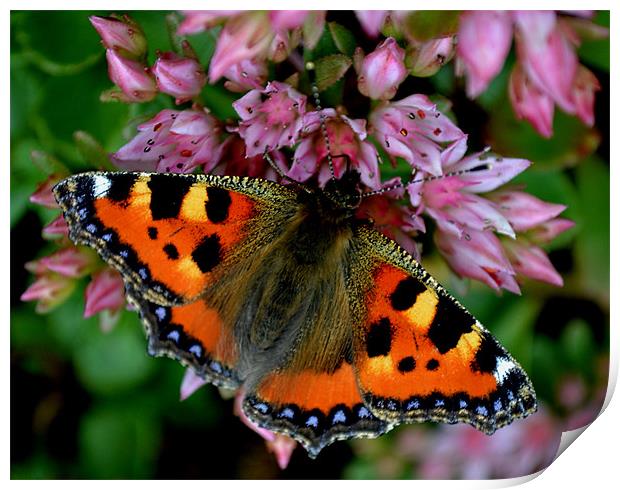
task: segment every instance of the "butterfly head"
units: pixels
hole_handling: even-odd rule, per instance
[[[330,179],[323,190],[320,194],[320,206],[324,211],[323,215],[332,217],[334,221],[338,221],[345,220],[354,216],[357,209],[361,205],[362,195],[360,188],[360,174],[354,170],[347,170],[340,179]]]

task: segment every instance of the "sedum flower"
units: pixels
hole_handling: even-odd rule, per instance
[[[184,18],[177,31],[179,35],[196,34],[216,25],[229,17],[236,15],[243,12],[239,10],[197,10],[195,11],[182,11]]]
[[[38,261],[41,267],[48,271],[54,272],[66,277],[73,278],[78,278],[83,277],[88,274],[93,270],[97,263],[96,256],[88,249],[71,246],[62,249],[48,256],[42,258]]]
[[[453,37],[443,37],[425,42],[416,47],[407,55],[406,64],[411,74],[420,77],[428,77],[433,75],[446,63],[451,59],[454,53],[454,47],[455,43]]]
[[[247,59],[229,67],[222,75],[227,79],[223,85],[230,91],[235,92],[246,92],[252,89],[261,89],[267,80],[268,74],[268,70],[266,62],[252,59]]]
[[[109,268],[105,268],[93,274],[90,282],[86,288],[85,293],[85,300],[84,317],[87,318],[106,310],[112,313],[117,312],[125,305],[124,283],[119,273]]]
[[[360,173],[362,183],[372,189],[379,189],[380,183],[377,152],[373,145],[367,141],[366,123],[365,119],[351,119],[343,115],[337,115],[334,109],[324,109],[323,114],[332,157],[335,177],[341,178],[348,166]],[[328,150],[323,132],[320,127],[321,116],[317,110],[305,114],[303,121],[302,139],[296,149],[291,167],[288,176],[298,181],[306,181],[317,173],[319,185],[324,186],[331,178],[328,162]]]
[[[407,70],[404,63],[405,55],[405,51],[399,47],[395,40],[390,37],[384,41],[371,53],[366,56],[362,62],[358,77],[358,88],[361,93],[375,100],[388,100],[394,97],[399,86],[407,76]]]
[[[604,34],[603,29],[584,19],[566,18],[551,11],[518,11],[512,12],[481,11],[463,13],[458,34],[458,49],[459,61],[467,78],[467,89],[469,97],[475,97],[484,91],[490,82],[501,69],[507,55],[513,33],[516,41],[517,59],[510,82],[510,97],[517,116],[530,122],[539,133],[545,137],[552,136],[553,105],[557,104],[565,113],[577,115],[585,124],[593,125],[594,94],[600,87],[594,75],[578,63],[576,51],[581,35],[599,37]],[[581,16],[588,17],[589,12],[580,12]]]
[[[417,94],[395,102],[385,102],[377,106],[370,115],[371,134],[376,137],[387,153],[392,157],[400,157],[404,159],[411,165],[433,175],[441,175],[442,171],[441,154],[442,148],[441,144],[456,141],[464,138],[464,133],[448,118],[437,110],[436,105],[423,95]]]
[[[106,49],[106,55],[108,66],[108,73],[110,78],[120,89],[122,93],[117,95],[119,99],[125,102],[144,102],[152,100],[157,95],[157,89],[155,81],[153,77],[149,72],[148,68],[140,62],[125,58],[121,56],[113,49]]]
[[[247,149],[245,143],[238,134],[234,133],[229,136],[222,145],[222,150],[221,163],[211,172],[217,175],[231,175],[246,176],[256,178],[263,178],[274,181],[279,181],[279,176],[263,156],[263,153],[252,157],[246,157]],[[270,156],[284,175],[288,171],[287,160],[284,154],[278,150],[270,151]]]
[[[38,275],[34,283],[29,286],[20,298],[23,301],[37,301],[35,309],[36,313],[45,313],[50,311],[64,302],[74,290],[76,283],[73,279],[56,273],[46,273]]]
[[[160,53],[151,71],[155,77],[157,87],[160,92],[175,96],[177,105],[185,102],[199,95],[207,80],[204,72],[198,61],[192,58],[179,56],[172,52]]]
[[[221,146],[219,138],[220,130],[216,119],[205,112],[196,109],[177,111],[166,109],[157,114],[154,118],[138,126],[138,133],[134,138],[115,153],[111,155],[112,162],[121,169],[134,170],[185,173],[190,172],[197,167],[204,167],[205,171],[209,171],[218,164],[221,152]]]
[[[517,65],[512,71],[509,82],[509,95],[511,103],[517,117],[528,121],[538,133],[547,138],[551,137],[553,133],[553,126],[554,104],[553,100],[529,80],[521,67]]]
[[[52,209],[58,209],[59,207],[54,197],[52,190],[55,184],[63,178],[63,176],[56,173],[51,175],[44,181],[40,183],[34,193],[30,195],[29,200],[30,202]]]
[[[268,83],[264,90],[255,89],[233,103],[233,107],[242,119],[239,125],[239,134],[246,144],[248,157],[260,155],[266,151],[294,145],[298,140],[299,134],[302,127],[302,118],[305,113],[306,97],[285,83],[274,81]]]
[[[512,42],[512,20],[508,11],[469,11],[461,14],[459,26],[457,50],[459,58],[463,64],[466,77],[466,85],[467,95],[472,98],[476,97],[484,91],[492,79],[500,73]]]
[[[143,31],[137,23],[127,15],[123,15],[122,17],[116,16],[107,17],[91,16],[89,20],[100,36],[105,47],[114,50],[121,56],[125,58],[137,60],[143,59],[146,55],[147,49],[147,43]]]
[[[384,10],[356,10],[355,14],[363,29],[368,36],[374,38],[378,37],[379,34],[389,12]]]
[[[59,236],[68,236],[69,231],[68,226],[62,214],[61,214],[51,222],[44,227],[42,231],[43,238],[50,240],[58,237]]]

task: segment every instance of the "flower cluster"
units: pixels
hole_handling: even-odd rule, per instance
[[[26,269],[35,275],[36,279],[21,296],[22,301],[37,301],[36,312],[43,313],[49,311],[65,301],[74,290],[81,278],[90,277],[90,281],[85,290],[85,300],[84,317],[87,318],[99,313],[100,326],[103,331],[109,331],[115,324],[121,309],[125,306],[124,285],[119,273],[103,266],[92,249],[74,246],[68,238],[68,226],[61,214],[42,229],[43,237],[58,244],[58,250],[49,255],[25,264]],[[53,185],[64,176],[54,173],[44,181],[30,198],[31,202],[53,209],[59,209],[52,193]]]
[[[502,68],[515,35],[517,62],[510,77],[509,92],[517,116],[529,120],[542,135],[551,137],[554,105],[592,125],[594,96],[599,84],[593,74],[578,63],[575,47],[578,42],[577,32],[596,32],[587,19],[548,12],[467,12],[460,15],[457,31],[423,41],[412,35],[407,12],[356,12],[357,18],[374,49],[365,54],[360,46],[346,48],[347,36],[326,22],[325,11],[186,11],[176,34],[185,36],[212,29],[217,36],[215,51],[206,69],[186,39],[174,51],[157,52],[153,66],[146,65],[147,43],[141,28],[128,17],[90,17],[105,46],[110,79],[117,85],[106,97],[130,103],[151,101],[158,92],[172,96],[178,109],[165,109],[137,126],[137,134],[109,157],[119,169],[162,172],[231,174],[310,183],[323,187],[333,178],[340,179],[348,169],[359,172],[364,197],[358,216],[372,219],[376,227],[422,261],[419,237],[432,228],[438,250],[456,274],[482,282],[492,288],[519,293],[524,277],[561,286],[563,281],[542,247],[574,224],[559,216],[566,207],[543,201],[508,183],[532,164],[522,158],[504,158],[487,150],[468,154],[468,138],[447,110],[441,110],[429,96],[407,90],[409,77],[428,77],[456,56],[457,70],[465,76],[469,97],[479,96]],[[44,229],[45,236],[60,236],[61,250],[27,266],[38,278],[21,299],[38,301],[38,311],[47,311],[64,300],[79,277],[92,276],[86,291],[86,317],[101,311],[118,312],[124,305],[122,282],[117,272],[101,268],[95,257],[82,249],[68,245],[66,225],[60,217]],[[319,83],[334,85],[340,81],[356,95],[350,100],[363,100],[361,107],[351,107],[344,99],[323,109],[319,104],[318,87],[311,90],[299,51],[312,48],[333,28],[333,44],[341,51],[315,61]],[[234,94],[237,121],[219,120],[203,106],[199,96],[208,83],[215,84],[223,78],[225,88]],[[295,445],[290,439],[253,426],[239,410],[238,415],[265,439],[284,468]],[[55,175],[32,196],[33,202],[55,207],[50,187]],[[189,370],[182,387],[182,399],[201,386],[202,381]],[[395,177],[393,167],[402,169]]]

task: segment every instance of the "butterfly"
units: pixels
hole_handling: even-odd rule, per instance
[[[527,374],[498,341],[407,252],[355,214],[361,200],[358,174],[350,170],[339,180],[333,179],[322,189],[305,186],[288,186],[255,178],[207,175],[91,172],[69,177],[56,185],[54,195],[62,208],[73,242],[93,247],[107,263],[122,273],[128,301],[138,309],[148,337],[148,351],[151,355],[173,357],[213,385],[244,391],[243,411],[255,424],[298,440],[313,458],[331,442],[358,437],[377,437],[400,424],[427,421],[450,423],[465,422],[488,434],[536,411],[536,395]]]

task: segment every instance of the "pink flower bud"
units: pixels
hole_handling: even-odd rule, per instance
[[[86,288],[85,293],[85,300],[84,317],[87,318],[105,310],[109,310],[113,312],[120,310],[125,304],[124,283],[119,273],[111,269],[107,268],[93,275],[92,279]]]
[[[208,384],[206,380],[197,375],[192,368],[187,368],[184,374],[180,389],[180,400],[183,401],[190,397],[191,395],[204,385]]]
[[[390,99],[395,95],[399,85],[407,77],[407,71],[404,63],[405,55],[405,51],[399,47],[395,40],[390,37],[383,42],[371,53],[364,58],[358,78],[358,87],[361,93],[375,100],[386,100]]]
[[[43,237],[48,240],[57,238],[59,236],[68,236],[69,231],[68,226],[62,214],[61,214],[51,222],[43,228],[42,233]]]
[[[228,79],[224,84],[227,89],[233,92],[246,92],[252,89],[261,89],[267,80],[268,70],[266,63],[264,61],[250,60],[244,60],[231,66],[227,69],[223,76]]]
[[[46,274],[39,277],[21,296],[21,301],[38,301],[35,309],[37,313],[45,313],[51,310],[65,301],[72,292],[75,287],[76,283],[73,279],[56,274]]]
[[[90,16],[89,20],[100,36],[105,47],[116,51],[121,56],[136,60],[142,59],[146,54],[147,44],[144,34],[138,24],[125,14],[122,18],[114,17],[106,17]]]
[[[422,44],[413,50],[407,57],[407,65],[411,74],[420,77],[426,77],[434,75],[443,65],[451,59],[454,53],[454,37],[445,37],[443,38],[435,39]]]
[[[532,84],[521,67],[517,64],[514,68],[509,81],[509,94],[512,105],[516,115],[520,119],[524,119],[531,123],[538,133],[547,138],[551,137],[553,133],[553,124],[554,104],[551,98]]]
[[[269,451],[275,455],[278,466],[282,470],[286,469],[290,461],[293,452],[297,445],[296,441],[290,437],[280,434],[276,434],[274,441],[266,441],[266,445]]]
[[[591,126],[594,124],[594,112],[595,92],[600,90],[600,85],[593,73],[581,64],[578,69],[572,90],[572,96],[577,115],[586,125]]]
[[[457,50],[459,58],[463,63],[467,79],[467,95],[472,98],[476,97],[485,90],[491,80],[501,71],[512,42],[512,22],[509,13],[504,11],[468,11],[461,15],[458,34]]]
[[[249,11],[229,19],[219,35],[214,53],[209,66],[209,83],[215,83],[226,71],[229,67],[247,59],[264,59],[267,55],[274,33],[266,12]]]
[[[535,243],[547,243],[552,241],[557,236],[567,230],[575,226],[575,222],[562,218],[555,218],[557,219],[552,219],[541,224],[533,229],[528,231],[528,237]]]
[[[89,273],[96,265],[97,261],[94,255],[89,249],[73,247],[69,247],[60,250],[49,256],[43,258],[39,261],[47,270],[55,272],[66,277],[77,278],[82,277]]]
[[[524,192],[504,190],[494,193],[488,197],[499,206],[501,213],[506,217],[513,227],[515,231],[519,232],[531,229],[557,216],[566,209],[566,206],[559,204],[548,203],[541,200],[530,194]]]
[[[190,58],[184,58],[179,56],[172,52],[167,52],[160,54],[152,69],[159,91],[176,97],[176,103],[180,104],[189,100],[198,95],[206,83],[206,75],[197,60]]]
[[[112,49],[106,49],[106,56],[108,63],[108,73],[111,80],[121,89],[122,93],[121,100],[128,102],[145,102],[153,99],[157,93],[157,89],[155,81],[148,71],[148,68],[139,62],[122,57]]]
[[[52,192],[52,189],[57,182],[61,179],[61,176],[57,174],[51,174],[46,180],[39,184],[39,185],[35,191],[29,198],[30,202],[44,206],[51,209],[58,209],[59,207]]]
[[[285,30],[294,29],[302,26],[310,12],[306,10],[271,10],[269,13],[269,18],[272,25],[275,30]]]
[[[389,12],[385,10],[357,10],[355,13],[357,18],[366,34],[370,37],[375,38],[378,36]]]
[[[559,287],[563,286],[563,280],[550,261],[544,250],[536,246],[528,244],[521,240],[510,241],[506,239],[504,246],[506,250],[514,269],[518,274],[551,284]]]
[[[184,18],[178,29],[178,34],[180,35],[195,34],[203,31],[231,17],[243,12],[238,10],[198,10],[196,11],[182,11]]]

